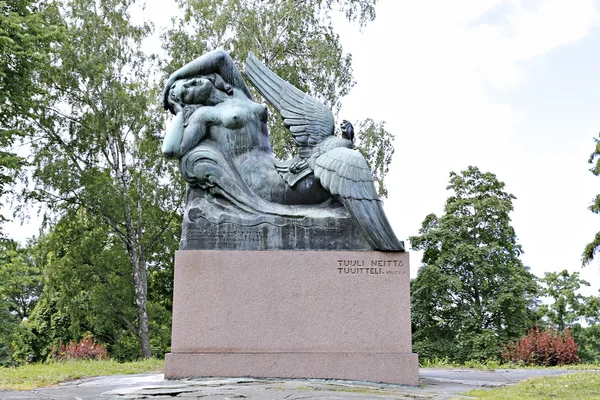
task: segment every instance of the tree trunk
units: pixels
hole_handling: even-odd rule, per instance
[[[141,358],[151,358],[151,350],[149,340],[149,327],[147,309],[147,275],[144,257],[139,254],[138,249],[132,246],[130,254],[133,273],[138,325],[138,337],[140,342]]]

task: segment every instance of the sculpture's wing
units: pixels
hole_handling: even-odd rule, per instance
[[[334,134],[334,118],[331,110],[314,98],[304,93],[275,74],[259,61],[251,52],[247,59],[244,74],[265,99],[280,113],[284,120],[284,124],[290,131],[299,147],[300,158],[308,158],[312,153],[312,149],[326,138]]]
[[[404,251],[404,245],[396,237],[385,214],[377,193],[372,176],[371,171],[364,158],[358,151],[343,147],[339,147],[328,151],[310,160],[311,167],[322,186],[332,194],[338,196],[349,213],[353,221],[361,230],[375,250],[385,250]]]

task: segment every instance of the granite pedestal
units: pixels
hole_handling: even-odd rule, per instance
[[[408,253],[398,252],[390,253],[362,251],[230,251],[185,250],[176,252],[172,344],[171,353],[166,355],[165,378],[214,376],[229,377],[233,376],[340,379],[418,385],[418,360],[411,347],[411,337]]]

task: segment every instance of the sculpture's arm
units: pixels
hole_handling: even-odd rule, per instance
[[[185,122],[185,113],[181,108],[177,113],[163,141],[162,151],[165,157],[170,158],[180,158],[205,138],[208,126],[217,122],[217,115],[212,111],[212,107],[201,107],[196,110],[189,116],[187,124]]]
[[[171,87],[177,80],[200,75],[207,75],[213,73],[219,74],[227,83],[240,90],[251,100],[250,92],[240,72],[228,53],[221,49],[204,54],[191,62],[185,65],[171,75],[166,84],[163,93],[163,107],[168,110],[168,94]]]

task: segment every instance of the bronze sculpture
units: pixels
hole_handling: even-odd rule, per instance
[[[342,137],[334,136],[334,119],[331,111],[319,102],[281,79],[250,54],[247,61],[245,75],[252,84],[279,112],[299,147],[299,156],[284,162],[275,159],[269,143],[266,106],[254,102],[241,74],[225,50],[217,50],[199,57],[171,75],[164,89],[164,107],[176,115],[163,142],[163,154],[167,157],[179,159],[180,170],[188,185],[181,249],[236,249],[249,250],[274,249],[339,250],[343,249],[364,250],[404,251],[403,243],[397,240],[385,215],[373,183],[370,169],[361,154],[353,148],[353,127],[345,120],[342,127]]]

